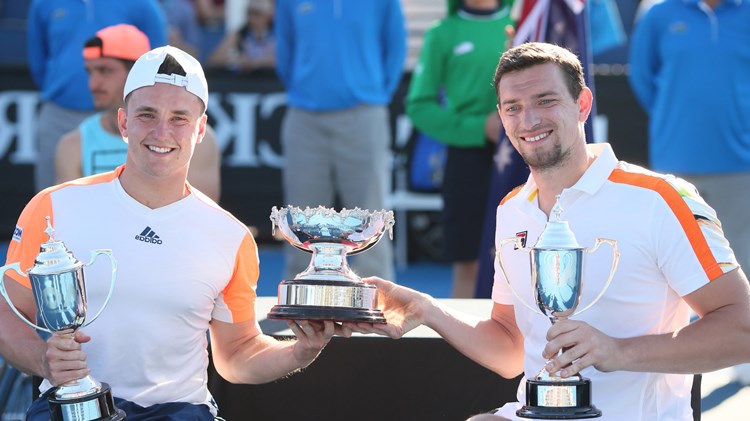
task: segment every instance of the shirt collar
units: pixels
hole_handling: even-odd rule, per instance
[[[617,167],[618,161],[610,144],[606,143],[599,143],[595,144],[586,144],[587,150],[595,155],[595,159],[581,177],[569,190],[577,190],[585,193],[589,195],[593,195],[605,184],[613,170]]]
[[[591,195],[595,194],[606,182],[612,172],[618,166],[618,161],[610,144],[608,143],[599,143],[595,144],[587,144],[586,148],[596,156],[594,161],[575,184],[566,190],[576,190]],[[537,196],[538,188],[531,174],[526,183],[519,193],[520,197],[524,197],[528,202],[534,202]]]

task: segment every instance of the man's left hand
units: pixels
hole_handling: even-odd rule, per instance
[[[316,358],[331,339],[335,335],[346,337],[351,337],[352,330],[330,320],[321,321],[305,320],[298,320],[296,321],[287,321],[288,325],[297,338],[293,351],[296,359],[303,367],[309,364]]]
[[[559,320],[547,331],[547,338],[548,342],[543,351],[543,357],[549,360],[546,368],[548,372],[554,373],[560,370],[560,377],[569,377],[579,372],[585,368],[591,366],[602,372],[610,372],[619,369],[618,360],[619,353],[618,340],[603,333],[585,322],[570,320]],[[558,353],[562,348],[563,352],[559,356]]]

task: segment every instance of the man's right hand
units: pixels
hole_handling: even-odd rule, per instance
[[[378,308],[385,314],[386,324],[366,323],[345,323],[352,331],[362,333],[375,333],[395,339],[399,339],[408,332],[424,323],[424,311],[429,304],[430,296],[419,292],[376,277],[362,279],[366,283],[377,286],[378,292]]]
[[[50,381],[54,386],[58,386],[64,383],[82,378],[91,373],[86,364],[86,355],[82,350],[81,344],[90,341],[91,338],[81,331],[76,331],[73,335],[67,334],[53,334],[47,341],[47,349],[44,355],[44,365],[45,373],[44,377]]]

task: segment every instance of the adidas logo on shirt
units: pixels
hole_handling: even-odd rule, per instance
[[[148,226],[141,232],[141,233],[135,236],[135,239],[141,241],[148,243],[157,244],[162,244],[162,241],[158,235]]]

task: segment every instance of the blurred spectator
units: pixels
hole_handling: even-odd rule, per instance
[[[177,47],[195,57],[200,57],[200,49],[202,33],[200,25],[193,0],[160,0],[166,16],[168,27],[168,41],[170,45]]]
[[[746,0],[666,0],[645,10],[635,26],[632,38],[630,56],[630,83],[637,98],[649,117],[649,160],[651,168],[657,171],[672,173],[689,181],[698,189],[701,195],[715,210],[738,261],[746,273],[750,265],[750,227],[746,213],[750,205],[750,2]],[[750,365],[746,364],[735,369],[735,379],[745,385],[750,385]]]
[[[40,190],[53,184],[55,180],[54,167],[54,156],[57,143],[62,135],[73,129],[95,110],[88,89],[88,77],[85,71],[81,49],[85,42],[102,28],[120,23],[133,24],[147,35],[152,46],[160,46],[166,44],[166,21],[163,11],[156,0],[133,0],[123,1],[101,0],[59,0],[55,1],[33,0],[29,9],[27,35],[28,64],[34,81],[41,92],[42,106],[37,120],[38,154],[35,166],[35,190]]]
[[[224,0],[192,0],[195,4],[195,9],[200,23],[204,28],[209,27],[222,26],[224,19]]]
[[[251,0],[246,10],[246,23],[238,30],[226,35],[209,59],[209,66],[225,68],[229,70],[245,73],[261,69],[273,69],[275,65],[275,39],[273,33],[273,5],[271,0]]]
[[[474,298],[479,260],[479,248],[492,171],[495,146],[499,139],[501,123],[496,108],[497,98],[491,84],[480,81],[490,79],[498,59],[508,40],[505,28],[514,24],[509,15],[510,7],[497,0],[450,0],[448,6],[448,17],[438,22],[427,31],[418,63],[414,71],[407,99],[407,113],[417,129],[448,146],[447,158],[442,190],[444,205],[442,220],[444,258],[453,264],[453,281],[452,298]]]
[[[385,208],[387,194],[390,190],[391,129],[388,106],[401,80],[406,53],[406,30],[401,0],[362,0],[333,2],[329,0],[277,0],[274,24],[276,43],[276,70],[287,91],[288,105],[281,127],[281,143],[286,162],[282,175],[285,204],[302,207],[333,206],[337,203],[348,209],[361,208],[376,211]],[[389,279],[394,275],[393,246],[387,239],[354,258],[352,262],[356,272],[364,276],[376,275]],[[306,268],[311,256],[287,244],[285,256],[285,274],[288,279]]]

